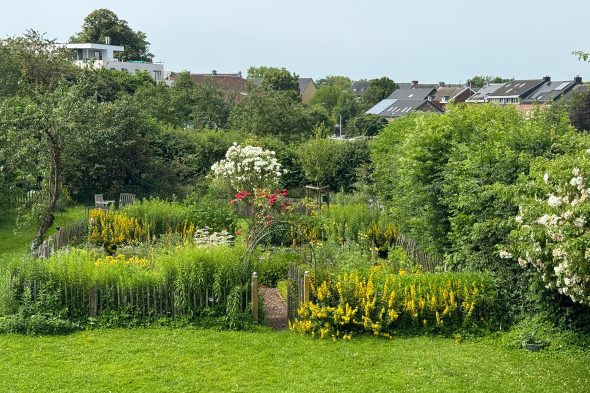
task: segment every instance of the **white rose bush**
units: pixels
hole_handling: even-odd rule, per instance
[[[499,251],[500,258],[516,260],[523,267],[532,267],[538,271],[547,288],[555,289],[560,293],[569,297],[574,302],[590,305],[590,160],[587,153],[576,157],[564,156],[545,162],[544,168],[538,174],[536,183],[537,195],[522,201],[515,221],[518,229],[512,232],[510,246]]]
[[[243,147],[235,142],[228,150],[224,159],[215,163],[211,168],[214,177],[226,179],[234,190],[253,193],[256,189],[267,189],[275,187],[285,172],[275,156],[275,151],[266,150],[260,147],[247,145]]]

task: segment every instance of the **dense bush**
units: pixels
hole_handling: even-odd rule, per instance
[[[446,114],[438,116],[410,116],[390,124],[375,140],[372,146],[377,191],[389,208],[390,214],[403,233],[415,239],[429,251],[446,257],[447,263],[457,269],[493,271],[501,281],[501,296],[505,299],[506,315],[509,319],[530,311],[528,305],[540,302],[539,291],[530,289],[539,285],[531,280],[531,273],[513,261],[499,259],[497,244],[504,244],[515,225],[513,218],[518,212],[518,196],[527,189],[526,180],[533,160],[539,157],[550,159],[589,144],[570,126],[566,113],[559,109],[533,112],[525,118],[515,108],[486,105],[474,107],[450,106]]]
[[[495,327],[498,310],[496,283],[490,275],[478,273],[458,273],[403,275],[393,275],[381,266],[376,266],[367,275],[356,272],[345,274],[312,285],[312,293],[316,300],[302,305],[298,312],[300,317],[290,326],[292,330],[314,336],[351,339],[352,334],[365,332],[386,337],[402,332],[412,333],[425,331],[451,333],[466,329]]]

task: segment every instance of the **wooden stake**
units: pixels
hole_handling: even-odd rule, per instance
[[[258,302],[259,304],[258,297],[258,276],[256,272],[253,272],[252,277],[252,283],[251,287],[252,293],[252,317],[255,322],[258,322]]]

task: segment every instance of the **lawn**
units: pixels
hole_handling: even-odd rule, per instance
[[[24,252],[28,251],[30,243],[34,236],[37,229],[35,225],[31,225],[15,233],[17,214],[8,214],[0,215],[0,255],[13,253]],[[83,207],[70,208],[63,212],[56,213],[54,225],[49,229],[48,234],[50,235],[55,233],[55,229],[58,225],[62,227],[80,220],[84,217],[85,212]]]
[[[136,329],[132,330],[95,330],[59,337],[41,337],[0,335],[2,354],[0,369],[2,392],[42,391],[63,392],[69,391],[158,392],[382,392],[405,391],[434,392],[464,391],[469,392],[585,392],[590,384],[590,364],[587,353],[578,352],[552,353],[548,352],[530,353],[523,350],[506,350],[487,342],[465,342],[459,345],[450,339],[418,337],[388,340],[368,337],[336,342],[301,337],[289,332],[222,332],[210,330],[176,329]]]

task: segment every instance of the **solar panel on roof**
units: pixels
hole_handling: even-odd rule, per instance
[[[366,112],[368,114],[379,114],[384,111],[390,106],[394,104],[397,100],[398,99],[384,99],[378,103]]]
[[[562,90],[568,85],[569,85],[570,82],[562,82],[559,86],[554,89],[555,90]]]

